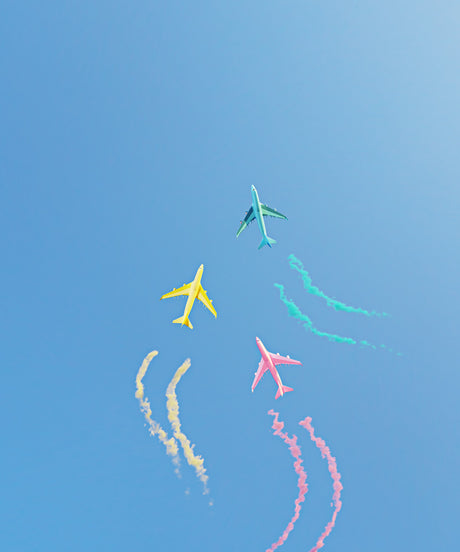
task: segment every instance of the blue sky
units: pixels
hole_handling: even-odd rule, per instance
[[[458,440],[459,185],[460,93],[458,24],[460,9],[454,2],[226,2],[4,2],[1,21],[0,225],[1,273],[2,456],[1,548],[12,552],[152,549],[218,551],[265,550],[279,537],[292,515],[298,488],[287,445],[271,433],[268,408],[278,409],[287,431],[298,435],[310,486],[302,513],[283,550],[310,550],[331,516],[332,486],[327,467],[298,420],[311,415],[316,432],[329,443],[343,478],[343,508],[324,550],[432,550],[434,546],[455,547]],[[210,508],[192,471],[184,465],[178,480],[160,442],[148,436],[134,393],[134,377],[146,353],[159,350],[144,381],[155,419],[168,429],[164,392],[175,370],[189,356],[193,364],[177,387],[183,429],[205,459],[214,506]],[[159,301],[160,295],[192,279],[200,263],[205,265],[203,282],[218,311],[217,320],[198,303],[192,311],[193,332],[170,323],[183,313],[184,300]],[[403,356],[332,343],[306,332],[286,311],[273,282],[284,283],[288,295],[323,330],[390,346]],[[300,359],[304,366],[281,368],[281,378],[295,390],[276,402],[274,382],[266,375],[253,395],[249,389],[259,360],[255,335],[271,350]],[[250,205],[250,185],[256,185],[262,201],[288,215],[289,221],[267,220],[267,229],[278,245],[258,251],[260,236],[254,224],[235,240],[238,223]],[[296,254],[322,291],[350,305],[391,313],[391,318],[378,319],[337,312],[304,291],[298,274],[289,268],[287,256]]]

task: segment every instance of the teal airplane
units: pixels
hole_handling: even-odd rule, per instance
[[[286,216],[260,202],[257,191],[254,185],[251,186],[252,205],[241,223],[236,235],[237,238],[241,233],[253,220],[257,220],[258,225],[263,238],[258,248],[259,250],[265,245],[271,246],[277,241],[268,237],[263,216],[270,216],[287,220]]]

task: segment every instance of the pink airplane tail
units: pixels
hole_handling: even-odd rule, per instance
[[[283,385],[282,388],[283,394],[290,391],[293,391],[293,388],[288,387]],[[281,391],[279,387],[276,395],[275,398],[276,399],[278,399],[281,395]]]

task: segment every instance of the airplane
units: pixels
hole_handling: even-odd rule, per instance
[[[294,390],[291,388],[283,385],[281,379],[275,366],[279,364],[290,364],[301,365],[301,362],[290,358],[289,356],[285,357],[281,356],[281,355],[268,352],[260,339],[256,336],[256,342],[262,356],[261,360],[251,388],[252,393],[265,372],[269,370],[275,381],[278,387],[278,390],[275,397],[276,400],[285,393]]]
[[[241,223],[236,235],[237,239],[241,233],[253,220],[257,220],[258,225],[263,238],[258,248],[259,250],[265,245],[271,246],[277,241],[267,236],[267,233],[263,216],[270,216],[287,220],[287,217],[279,212],[261,203],[259,199],[257,191],[254,185],[251,186],[252,205]]]
[[[173,323],[179,323],[187,326],[193,330],[193,326],[189,320],[189,316],[195,299],[200,300],[217,318],[217,314],[211,300],[207,297],[206,293],[201,284],[201,280],[204,268],[204,264],[201,264],[197,271],[193,281],[178,288],[162,296],[159,300],[184,295],[188,296],[183,316],[173,320]]]

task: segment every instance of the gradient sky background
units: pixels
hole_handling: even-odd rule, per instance
[[[455,549],[458,541],[458,352],[459,272],[460,6],[453,1],[287,1],[177,2],[137,1],[21,2],[5,0],[2,7],[0,170],[1,321],[2,421],[0,548],[9,552],[175,550],[232,552],[264,550],[279,537],[293,513],[297,480],[287,446],[272,434],[268,408],[277,407],[289,433],[298,434],[310,488],[301,516],[282,551],[309,551],[330,518],[332,489],[328,466],[297,421],[311,415],[317,433],[329,443],[343,478],[343,508],[324,550],[366,552]],[[146,353],[159,349],[144,383],[156,419],[168,430],[164,392],[176,368],[189,356],[193,364],[177,388],[183,429],[205,459],[214,506],[210,507],[192,470],[183,464],[183,479],[177,479],[162,445],[148,435],[135,396],[134,378]],[[162,294],[191,280],[201,262],[205,265],[203,282],[218,311],[217,321],[200,303],[192,311],[193,332],[170,323],[183,312],[184,299],[158,300]],[[288,315],[273,282],[279,282],[319,329],[390,346],[403,356],[332,343],[310,334]],[[281,378],[295,390],[276,402],[274,381],[266,375],[253,395],[249,389],[260,358],[254,336],[258,335],[269,350],[300,359],[304,367],[282,367]],[[251,203],[250,184],[256,184],[262,201],[288,215],[288,222],[268,219],[267,230],[279,243],[258,252],[260,237],[255,223],[236,240],[237,225]],[[321,290],[349,304],[391,313],[391,318],[381,319],[336,312],[308,293],[286,259],[291,252],[301,259]]]

